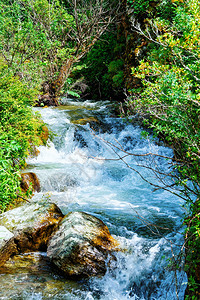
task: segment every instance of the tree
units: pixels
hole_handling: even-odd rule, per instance
[[[37,62],[41,68],[44,81],[43,88],[44,95],[40,98],[40,101],[50,100],[51,103],[57,104],[57,99],[74,64],[80,60],[91,48],[95,43],[107,29],[117,14],[117,8],[119,5],[113,0],[111,4],[103,0],[81,0],[65,1],[61,2],[57,1],[39,0],[16,0],[12,1],[6,0],[1,0],[1,8],[2,12],[0,32],[2,40],[1,47],[1,52],[11,66],[20,59],[20,66],[28,60],[32,62],[37,60]],[[5,20],[11,24],[11,31],[8,32],[5,25]],[[47,75],[43,74],[47,70]]]
[[[188,225],[186,237],[187,241],[186,261],[188,266],[188,278],[189,276],[188,289],[189,299],[196,299],[199,297],[198,290],[200,284],[198,275],[199,261],[199,257],[200,241],[199,229],[200,225],[199,219],[200,179],[200,101],[200,50],[199,46],[200,28],[199,0],[188,1],[174,0],[172,2],[174,7],[172,17],[166,19],[159,17],[153,19],[146,19],[142,27],[133,16],[132,23],[133,30],[142,35],[148,42],[148,55],[140,62],[138,67],[132,68],[132,74],[141,81],[141,88],[130,91],[130,96],[128,102],[129,110],[138,112],[145,120],[146,125],[153,128],[154,132],[162,137],[168,144],[173,146],[175,156],[173,161],[174,167],[174,175],[176,187],[180,186],[186,198],[186,203],[189,204],[189,212],[185,221]]]
[[[200,133],[199,129],[200,123],[199,115],[200,107],[199,97],[200,87],[200,76],[199,69],[200,65],[199,58],[199,33],[200,29],[199,24],[198,1],[194,0],[176,4],[176,13],[172,22],[158,18],[146,24],[146,30],[141,28],[139,24],[134,22],[132,27],[136,30],[152,43],[149,46],[149,54],[140,64],[137,68],[132,68],[132,74],[141,80],[143,87],[139,89],[132,90],[128,105],[145,117],[150,116],[150,120],[149,124],[158,134],[162,134],[167,142],[174,145],[177,161],[182,161],[181,168],[178,168],[182,176],[192,180],[198,191],[200,178],[199,162],[200,156]]]

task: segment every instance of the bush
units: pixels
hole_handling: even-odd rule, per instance
[[[154,45],[151,44],[149,48],[149,55],[145,60],[141,61],[137,68],[132,68],[132,72],[134,76],[140,79],[143,85],[142,91],[137,89],[130,91],[133,95],[129,102],[140,114],[150,115],[151,120],[150,125],[157,134],[162,134],[169,143],[175,146],[177,157],[182,160],[181,167],[177,166],[183,177],[191,180],[195,186],[197,191],[194,195],[198,196],[200,177],[199,161],[200,157],[200,121],[199,117],[200,109],[200,91],[199,87],[200,75],[199,71],[200,67],[200,63],[198,58],[200,54],[198,43],[200,26],[198,21],[197,0],[184,3],[180,3],[176,8],[176,14],[171,23],[158,17],[154,22],[154,28],[158,29],[159,35],[153,36],[153,29],[151,39],[155,41]]]
[[[158,134],[164,137],[171,146],[172,144],[175,151],[174,172],[176,179],[175,183],[181,188],[187,204],[189,202],[189,213],[186,219],[187,224],[190,224],[189,229],[189,235],[193,237],[186,242],[189,247],[186,259],[190,274],[188,282],[190,292],[189,299],[197,299],[197,289],[199,285],[196,271],[199,265],[200,257],[199,253],[200,245],[199,222],[200,206],[199,208],[200,190],[200,92],[200,63],[199,59],[200,55],[199,40],[200,25],[199,5],[198,0],[186,1],[173,0],[174,14],[171,20],[158,17],[144,30],[139,29],[141,34],[150,40],[149,51],[149,55],[142,61],[138,67],[132,69],[133,75],[141,80],[142,88],[131,91],[132,95],[129,100],[128,106],[148,118],[147,124]],[[197,201],[193,204],[194,198]]]
[[[4,211],[9,203],[17,199],[17,196],[20,192],[20,169],[24,167],[27,156],[34,152],[34,147],[43,143],[44,139],[42,133],[44,124],[40,119],[39,115],[33,113],[31,106],[34,102],[36,98],[37,91],[28,89],[24,84],[22,84],[18,78],[13,76],[9,71],[3,60],[0,60],[0,73],[1,77],[0,86],[0,210]]]
[[[80,70],[74,72],[74,77],[77,78],[84,77],[86,83],[89,87],[87,91],[93,99],[101,99],[118,98],[123,92],[123,72],[124,64],[123,60],[118,57],[121,57],[124,51],[124,40],[122,44],[122,42],[117,40],[117,28],[111,28],[111,30],[103,35],[102,40],[97,41],[85,58],[82,60],[83,68]]]

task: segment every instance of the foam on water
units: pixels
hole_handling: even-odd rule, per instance
[[[183,236],[176,232],[180,230],[183,212],[181,206],[183,200],[161,189],[153,192],[153,187],[142,179],[137,172],[141,172],[142,176],[155,183],[159,180],[151,170],[137,165],[151,166],[165,172],[170,169],[169,162],[160,157],[139,157],[129,156],[125,158],[125,164],[121,159],[115,160],[124,154],[121,149],[139,154],[152,153],[172,157],[173,153],[171,149],[152,141],[151,135],[148,140],[141,137],[142,129],[109,116],[108,103],[87,101],[82,102],[63,99],[65,107],[59,108],[44,108],[39,110],[44,120],[56,135],[53,142],[49,143],[49,147],[39,147],[40,153],[37,157],[29,160],[29,169],[37,174],[41,182],[42,190],[33,197],[38,198],[42,197],[44,193],[49,192],[52,200],[57,203],[64,213],[74,210],[85,211],[98,217],[106,223],[112,233],[119,241],[124,251],[116,253],[117,258],[114,269],[108,267],[107,273],[101,278],[92,278],[88,282],[80,283],[80,287],[64,293],[55,293],[52,299],[98,299],[103,300],[152,299],[176,299],[174,273],[166,269],[167,263],[166,258],[171,258],[171,247],[169,240],[180,245],[183,241]],[[73,118],[80,119],[84,116],[88,117],[93,116],[98,120],[97,124],[76,125],[72,124]],[[179,300],[183,299],[186,279],[184,271],[179,271],[178,275],[179,287],[178,285]],[[41,292],[37,294],[33,287],[33,293],[26,294],[27,299],[46,299]],[[94,137],[91,127],[96,126],[100,124]],[[105,144],[103,140],[109,141],[120,149]],[[159,231],[149,225],[151,223],[159,226]],[[178,251],[178,247],[174,246],[174,252]]]

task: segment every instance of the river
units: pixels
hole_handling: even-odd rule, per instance
[[[64,99],[64,105],[56,108],[39,108],[42,117],[54,134],[53,140],[48,147],[40,146],[38,157],[29,159],[27,169],[37,174],[41,184],[41,192],[35,194],[33,200],[46,197],[59,206],[65,215],[70,211],[83,211],[91,214],[101,219],[108,227],[112,235],[119,241],[123,251],[116,253],[117,260],[115,268],[109,268],[104,277],[77,281],[69,280],[56,273],[51,266],[45,253],[39,252],[20,255],[8,262],[0,275],[0,299],[80,299],[95,300],[160,299],[178,299],[183,300],[186,286],[187,278],[183,271],[179,270],[175,273],[169,266],[172,251],[177,254],[183,241],[182,227],[183,211],[181,198],[161,189],[154,191],[154,187],[143,180],[138,172],[149,181],[157,183],[158,179],[149,169],[137,166],[147,162],[147,166],[155,166],[165,172],[169,171],[169,162],[160,157],[156,157],[152,162],[150,158],[129,156],[125,158],[125,163],[118,157],[124,153],[103,141],[105,140],[126,151],[138,154],[144,154],[149,152],[172,157],[173,153],[171,149],[152,139],[142,137],[142,128],[138,125],[126,122],[115,116],[110,102],[81,101]],[[159,227],[153,227],[148,224],[153,224]]]

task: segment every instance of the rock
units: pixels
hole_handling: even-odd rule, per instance
[[[32,172],[28,172],[26,173],[22,173],[21,176],[21,181],[20,186],[23,192],[25,192],[32,186],[33,191],[35,191],[39,192],[40,190],[40,184],[38,178],[36,174]]]
[[[0,270],[1,273],[0,278],[0,300],[19,300],[50,299],[57,299],[70,300],[74,299],[72,289],[80,290],[80,282],[64,280],[53,275],[52,265],[51,264],[46,256],[46,252],[36,252],[26,253],[14,256],[10,258]],[[80,299],[77,295],[75,298],[76,300]]]
[[[71,123],[76,124],[82,125],[86,125],[88,122],[90,124],[94,122],[98,123],[98,120],[93,117],[89,117],[87,118],[83,118],[75,120],[72,120]]]
[[[72,212],[65,217],[60,224],[57,232],[50,239],[47,250],[47,255],[56,267],[64,273],[65,275],[74,277],[87,277],[93,275],[100,275],[106,273],[106,260],[109,254],[111,254],[113,250],[117,250],[118,242],[111,236],[107,227],[101,220],[91,215],[81,212]]]
[[[14,241],[14,234],[9,231],[6,227],[2,226],[0,226],[0,267],[9,259],[12,254],[16,254],[17,253],[17,249],[16,245]]]
[[[14,238],[18,248],[19,252],[25,252],[39,250],[46,250],[48,240],[51,235],[57,228],[60,222],[63,217],[63,215],[59,208],[55,204],[42,200],[44,201],[27,204],[6,212],[0,215],[0,225],[4,225],[7,229],[14,233]]]
[[[40,276],[46,272],[51,272],[51,265],[49,260],[46,255],[46,252],[43,252],[39,251],[37,252],[31,252],[20,254],[13,256],[6,262],[4,266],[4,271],[6,268],[6,273],[15,274],[17,277],[17,273],[23,273],[36,274],[40,273]],[[30,281],[27,282],[30,284]]]
[[[59,104],[57,97],[56,97],[50,93],[48,92],[44,93],[46,94],[40,95],[38,96],[38,100],[36,102],[36,106],[42,107],[45,106],[58,106]]]

